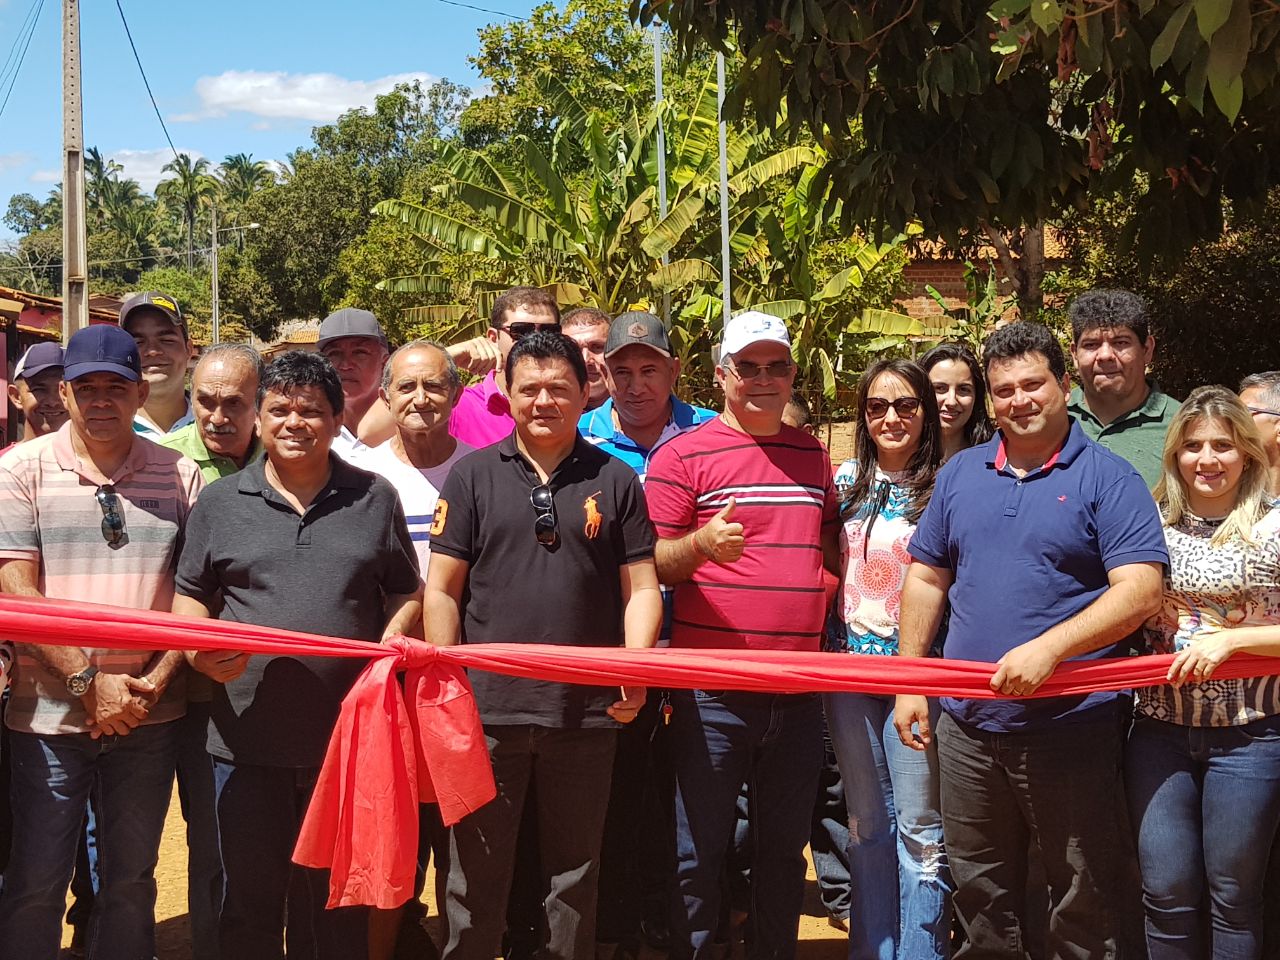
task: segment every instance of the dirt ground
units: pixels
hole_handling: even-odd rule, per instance
[[[175,792],[169,811],[163,835],[157,872],[158,896],[156,912],[157,928],[157,960],[190,960],[190,938],[186,902],[186,858],[185,829]],[[812,866],[810,862],[806,885],[805,909],[800,924],[798,960],[842,960],[847,954],[847,935],[830,927],[820,903]],[[659,960],[665,955],[646,950],[642,960]],[[436,934],[434,904],[426,926]],[[69,945],[71,931],[68,927],[64,931],[64,946]],[[434,890],[434,879],[428,876],[425,890]]]

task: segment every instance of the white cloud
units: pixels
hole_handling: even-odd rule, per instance
[[[201,101],[201,110],[172,117],[175,122],[192,122],[239,112],[267,118],[328,122],[353,107],[372,106],[375,96],[389,92],[396,84],[418,80],[429,84],[434,78],[426,73],[407,73],[391,75],[372,80],[352,80],[329,73],[297,73],[231,70],[218,75],[198,78],[195,90]]]
[[[34,159],[29,153],[16,153],[0,154],[0,173],[11,171],[27,165]]]
[[[31,175],[29,179],[32,183],[51,184],[60,183],[63,173],[59,170],[38,170]]]
[[[162,167],[174,159],[173,151],[167,147],[145,150],[122,149],[111,153],[106,158],[121,165],[123,169],[122,178],[135,179],[145,191],[153,191],[160,180],[167,178]],[[198,151],[189,149],[179,148],[178,153],[187,153],[194,160],[204,156]]]

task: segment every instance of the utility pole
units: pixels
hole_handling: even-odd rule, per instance
[[[64,163],[62,183],[63,201],[63,259],[62,282],[64,344],[76,331],[88,327],[87,260],[87,232],[85,218],[84,148],[82,118],[79,0],[63,0],[63,121]]]
[[[212,343],[216,346],[220,341],[219,297],[218,229],[217,208],[216,202],[211,205],[212,226],[211,231],[211,271],[211,295],[212,305],[211,309]]]
[[[718,112],[719,186],[722,257],[722,279],[723,321],[726,326],[731,318],[730,229],[727,161],[727,129],[724,113],[726,79],[724,53],[717,53]]]
[[[659,221],[666,219],[668,212],[666,161],[665,123],[662,113],[664,106],[663,67],[663,49],[662,26],[656,19],[652,25],[655,89],[655,107],[659,111],[656,128]],[[671,295],[668,290],[663,296],[662,318],[666,327],[670,328]],[[669,255],[663,252],[660,262],[666,267],[669,263]]]

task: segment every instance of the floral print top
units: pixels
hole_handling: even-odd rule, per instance
[[[1280,510],[1272,509],[1254,528],[1252,545],[1237,541],[1213,548],[1209,542],[1220,522],[1188,516],[1182,523],[1164,528],[1171,562],[1165,577],[1162,610],[1144,626],[1144,636],[1152,653],[1176,653],[1202,638],[1232,627],[1280,624]],[[1180,690],[1166,684],[1137,690],[1138,715],[1181,725],[1219,727],[1242,725],[1280,712],[1280,676],[1245,679],[1216,679],[1183,685]]]
[[[844,628],[844,638],[832,638],[827,649],[874,655],[897,655],[899,638],[898,625],[900,596],[907,569],[911,561],[907,548],[916,526],[906,519],[910,497],[909,490],[900,484],[907,474],[887,472],[877,468],[871,500],[856,512],[842,515],[840,537],[843,577],[836,603]],[[857,462],[849,459],[837,471],[835,484],[842,497],[857,474]],[[868,538],[867,525],[878,502],[884,504],[876,513]],[[880,498],[875,495],[880,484],[887,486]]]

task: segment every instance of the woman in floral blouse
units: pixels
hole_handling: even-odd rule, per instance
[[[823,700],[840,771],[850,823],[849,855],[852,903],[849,920],[851,960],[900,957],[920,960],[947,957],[952,884],[943,847],[935,749],[918,753],[902,745],[893,725],[894,698],[857,694],[831,694]],[[836,483],[845,487],[841,511],[842,592],[837,601],[844,623],[844,636],[832,645],[846,652],[891,657],[897,655],[899,598],[909,558],[906,547],[928,499],[942,458],[941,426],[933,387],[925,371],[913,361],[894,360],[875,363],[864,375],[859,388],[854,460],[842,465]]]
[[[1194,390],[1170,425],[1163,453],[1163,476],[1155,492],[1162,511],[1170,557],[1162,610],[1144,629],[1153,651],[1177,654],[1168,675],[1169,685],[1140,689],[1126,761],[1127,790],[1138,838],[1148,949],[1151,960],[1260,957],[1261,951],[1263,881],[1280,817],[1280,677],[1220,681],[1212,677],[1217,666],[1237,651],[1280,655],[1280,515],[1269,506],[1267,459],[1250,414],[1233,393],[1219,386]]]

